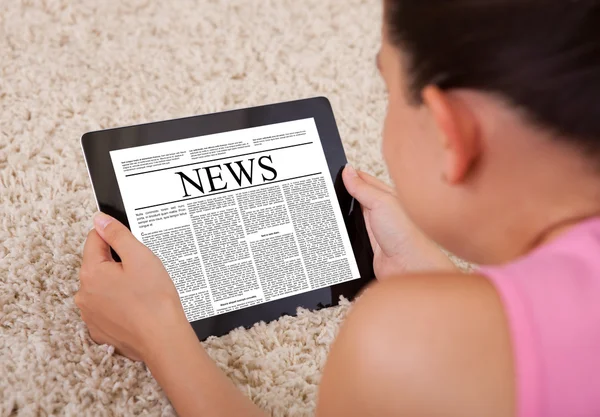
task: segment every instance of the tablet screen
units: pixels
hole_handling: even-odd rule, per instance
[[[177,288],[187,319],[191,322],[361,278],[355,259],[314,119],[299,120],[111,151],[110,155],[126,213],[132,233],[160,258]]]

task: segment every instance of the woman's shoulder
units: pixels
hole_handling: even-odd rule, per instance
[[[367,289],[353,307],[334,344],[324,373],[317,416],[389,415],[502,416],[514,416],[514,375],[508,325],[500,299],[493,286],[483,276],[460,274],[424,274],[398,277],[379,282]]]

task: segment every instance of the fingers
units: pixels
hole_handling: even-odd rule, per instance
[[[362,206],[368,209],[372,209],[380,202],[390,197],[390,195],[387,191],[383,191],[380,187],[372,185],[360,176],[356,170],[349,165],[347,165],[343,172],[342,176],[347,190],[353,197],[357,199]]]
[[[88,234],[83,251],[83,264],[94,264],[113,261],[110,251],[110,247],[100,236],[93,228]]]
[[[117,220],[99,211],[94,217],[94,223],[95,229],[98,234],[122,259],[137,249],[141,244],[124,225]]]
[[[365,225],[369,239],[373,252],[375,252],[378,245],[377,239],[375,238],[371,225],[370,213],[368,210],[364,210],[364,217]]]
[[[389,185],[375,177],[363,171],[357,171],[360,178],[361,178],[367,183],[372,186],[376,187],[383,191],[395,196],[396,192],[395,188]]]

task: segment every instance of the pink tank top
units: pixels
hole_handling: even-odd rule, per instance
[[[600,417],[600,218],[584,222],[572,228],[562,236],[519,260],[506,266],[481,268],[481,272],[490,279],[500,295],[508,318],[514,353],[517,389],[517,417]]]

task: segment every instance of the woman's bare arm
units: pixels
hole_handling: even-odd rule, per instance
[[[387,417],[409,416],[414,417],[515,417],[515,389],[511,350],[506,321],[499,299],[493,288],[485,278],[469,275],[447,274],[404,276],[378,283],[367,291],[354,305],[331,350],[320,387],[317,417],[364,417],[368,416]]]
[[[149,345],[145,361],[154,377],[166,393],[180,417],[204,416],[209,417],[228,417],[232,416],[247,417],[266,417],[265,413],[261,410],[248,398],[242,394],[217,366],[202,347],[188,323],[184,323],[167,331]]]

